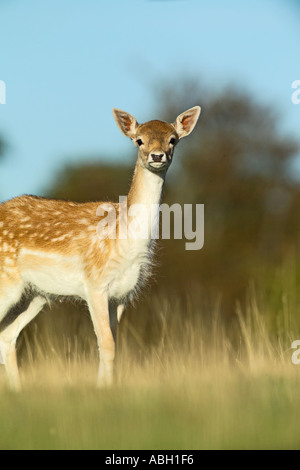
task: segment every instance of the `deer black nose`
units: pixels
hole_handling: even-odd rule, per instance
[[[158,154],[152,153],[151,155],[153,162],[160,162],[162,159],[164,155],[164,153]]]

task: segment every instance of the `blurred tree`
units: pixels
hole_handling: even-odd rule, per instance
[[[168,186],[167,200],[185,203],[205,203],[205,246],[201,252],[184,252],[182,244],[176,241],[170,246],[166,246],[165,261],[161,264],[166,277],[168,274],[165,268],[176,258],[178,267],[174,275],[210,289],[213,296],[216,291],[221,292],[226,304],[232,306],[232,301],[242,296],[246,289],[249,280],[257,278],[260,266],[267,264],[274,267],[288,251],[291,246],[295,247],[299,242],[300,227],[297,207],[300,203],[300,195],[298,185],[289,178],[289,170],[299,148],[296,141],[282,136],[278,129],[279,120],[274,110],[258,103],[250,96],[232,89],[226,89],[214,97],[193,83],[184,86],[170,87],[162,90],[158,103],[164,103],[162,111],[167,119],[176,115],[189,106],[202,104],[202,115],[192,139],[186,141],[179,164],[175,184]]]
[[[205,246],[201,252],[184,252],[182,243],[174,242],[168,247],[166,243],[165,261],[161,266],[166,277],[170,272],[177,278],[184,278],[211,289],[213,295],[216,290],[222,293],[226,303],[232,305],[232,300],[242,295],[250,279],[256,278],[261,264],[273,266],[293,247],[299,243],[300,223],[297,207],[300,203],[300,194],[298,186],[290,177],[291,164],[299,149],[299,145],[295,140],[282,136],[278,129],[279,120],[274,110],[258,103],[251,97],[244,93],[232,89],[225,89],[215,96],[201,89],[194,82],[185,86],[179,85],[166,88],[161,90],[158,102],[163,104],[160,114],[164,113],[165,120],[175,116],[188,107],[197,104],[202,105],[202,114],[192,139],[186,141],[182,155],[178,163],[179,167],[176,184],[168,185],[167,200],[183,203],[205,203]],[[177,270],[165,270],[177,259]]]
[[[157,278],[162,289],[184,293],[192,287],[214,298],[218,292],[223,300],[224,307],[230,314],[234,309],[234,301],[244,296],[249,281],[253,279],[263,283],[261,267],[267,265],[271,271],[289,251],[299,244],[300,224],[299,214],[300,194],[298,186],[290,177],[290,168],[299,148],[295,140],[282,136],[278,128],[279,120],[274,110],[258,103],[250,96],[233,88],[223,90],[214,96],[208,91],[201,88],[196,81],[167,86],[157,91],[157,102],[161,104],[156,115],[170,122],[182,111],[197,104],[202,105],[202,114],[192,137],[181,142],[168,178],[164,202],[175,203],[205,204],[205,245],[201,251],[185,251],[185,240],[167,240],[161,242],[160,259]],[[49,195],[57,197],[78,200],[117,200],[119,195],[127,194],[132,171],[129,167],[91,164],[67,168],[58,178]]]
[[[91,163],[87,163],[76,166],[70,166],[65,168],[57,177],[52,187],[47,193],[48,196],[60,199],[70,199],[78,202],[91,201],[102,201],[111,200],[118,201],[119,195],[126,195],[129,190],[132,172],[129,166],[119,165],[114,165]]]

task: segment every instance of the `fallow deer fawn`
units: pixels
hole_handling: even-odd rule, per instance
[[[138,149],[138,156],[127,204],[128,215],[133,204],[143,205],[150,223],[146,237],[137,240],[133,237],[99,237],[99,214],[97,210],[100,203],[78,203],[54,200],[31,196],[23,196],[0,204],[0,359],[5,365],[11,386],[17,390],[20,386],[16,349],[16,341],[22,329],[38,315],[50,296],[76,296],[87,302],[98,342],[100,357],[98,384],[103,386],[112,384],[116,328],[128,300],[145,281],[152,255],[153,241],[151,237],[154,224],[158,225],[158,217],[154,217],[150,209],[153,204],[160,205],[166,173],[172,161],[174,149],[179,139],[190,134],[195,126],[200,114],[200,107],[196,106],[179,115],[173,125],[156,119],[140,125],[132,115],[118,109],[112,110],[115,120],[122,133],[133,140]],[[19,305],[25,310],[17,316],[10,314]],[[116,213],[120,214],[119,204],[115,203]],[[121,223],[117,214],[116,224]]]

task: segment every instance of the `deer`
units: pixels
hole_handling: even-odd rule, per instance
[[[195,106],[179,115],[173,124],[164,121],[154,120],[141,124],[130,114],[117,108],[113,108],[113,116],[120,131],[136,145],[138,154],[125,209],[131,221],[134,217],[129,211],[136,205],[143,205],[148,223],[147,234],[139,239],[133,236],[121,237],[118,229],[116,238],[108,237],[108,231],[99,237],[98,223],[104,219],[104,211],[99,215],[100,202],[88,202],[80,203],[28,195],[19,196],[0,204],[0,361],[5,367],[10,387],[20,391],[21,383],[18,366],[16,344],[21,331],[41,312],[44,306],[54,298],[77,297],[87,303],[97,340],[99,352],[98,387],[112,386],[114,379],[114,366],[117,326],[127,305],[147,282],[154,254],[155,241],[152,235],[159,224],[159,217],[150,210],[152,205],[160,206],[167,171],[173,159],[174,150],[179,140],[192,132],[200,115],[201,107]],[[121,203],[111,203],[116,212],[116,226],[120,226]]]

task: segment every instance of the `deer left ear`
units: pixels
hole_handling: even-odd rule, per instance
[[[179,115],[176,120],[174,124],[173,124],[180,139],[190,134],[194,128],[198,120],[200,115],[201,109],[199,106],[196,106],[192,108]]]
[[[123,134],[127,137],[131,138],[131,139],[135,137],[138,124],[136,120],[133,116],[126,112],[116,108],[114,108],[113,111],[113,115],[116,122],[119,128]]]

